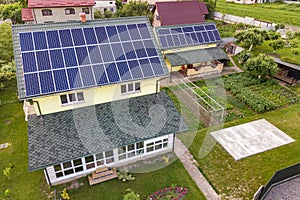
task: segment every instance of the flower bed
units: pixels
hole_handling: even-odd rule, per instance
[[[161,189],[155,192],[148,197],[147,200],[182,200],[186,195],[188,191],[188,188],[185,188],[177,186],[176,187],[172,187],[166,188]]]

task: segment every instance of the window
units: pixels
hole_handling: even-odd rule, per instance
[[[43,11],[42,9],[42,15],[45,16],[51,16],[52,14],[52,10],[48,9],[44,9]]]
[[[71,104],[84,101],[84,97],[83,92],[74,92],[76,93],[72,93],[61,95],[60,96],[61,104],[64,105]]]
[[[110,11],[113,12],[114,12],[114,8],[110,8]]]
[[[54,166],[55,174],[57,178],[58,178],[69,175],[79,172],[83,171],[82,160],[80,159],[76,159],[78,160],[74,160],[59,164],[55,165]]]
[[[68,15],[75,14],[75,9],[73,8],[66,8],[65,10],[65,14]]]
[[[109,2],[109,4],[113,4],[113,2]]]
[[[168,144],[168,139],[166,138],[164,139],[156,140],[156,141],[149,143],[146,145],[146,149],[147,153],[150,152],[159,150],[165,148],[167,148]]]
[[[89,8],[82,8],[82,13],[89,14]]]
[[[136,143],[124,146],[118,148],[118,152],[119,160],[122,160],[128,158],[134,157],[136,156],[144,153],[144,142],[138,142],[140,143]]]
[[[138,83],[130,83],[125,85],[121,85],[121,94],[124,94],[136,92],[140,92],[141,90],[140,86],[140,82],[136,82]]]
[[[159,21],[160,21],[160,16],[156,15],[156,20]]]

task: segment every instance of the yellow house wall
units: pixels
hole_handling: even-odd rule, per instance
[[[161,21],[156,19],[156,16],[159,16],[157,9],[156,8],[153,16],[154,17],[153,21],[152,25],[153,23],[153,27],[160,27],[161,25]]]
[[[115,85],[99,87],[73,91],[74,92],[78,92],[83,91],[84,95],[84,101],[68,105],[62,105],[60,99],[60,94],[68,94],[68,92],[32,99],[38,102],[41,110],[42,115],[68,110],[76,108],[84,107],[118,100],[134,97],[150,94],[156,93],[156,86],[158,79],[155,79],[151,79],[147,80],[137,81],[135,82],[140,82],[141,86],[141,91],[133,93],[125,94],[121,94],[121,85],[125,84],[116,84]],[[38,106],[36,102],[34,102],[34,108],[38,116],[39,114]]]
[[[43,23],[52,21],[54,22],[58,22],[75,21],[73,20],[79,21],[80,19],[80,18],[79,14],[82,13],[82,8],[87,8],[83,6],[84,7],[70,7],[54,8],[50,8],[48,9],[52,10],[52,15],[50,16],[43,16],[41,11],[48,8],[38,8],[33,9],[33,15],[36,21],[36,23]],[[65,9],[68,8],[74,8],[75,10],[75,14],[66,15],[65,13]],[[92,7],[89,7],[90,12],[88,13],[90,14],[86,14],[86,19],[89,20],[93,19],[92,14]]]

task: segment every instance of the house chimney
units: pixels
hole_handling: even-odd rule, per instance
[[[86,14],[84,13],[80,13],[79,15],[82,23],[85,23],[86,21]]]

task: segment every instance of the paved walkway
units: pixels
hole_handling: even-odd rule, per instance
[[[175,138],[175,153],[176,155],[180,160],[189,174],[195,182],[199,188],[208,200],[221,200],[220,196],[216,193],[212,187],[199,170],[197,166],[196,167],[196,162],[193,158],[193,157],[189,151],[181,141],[177,138]]]

